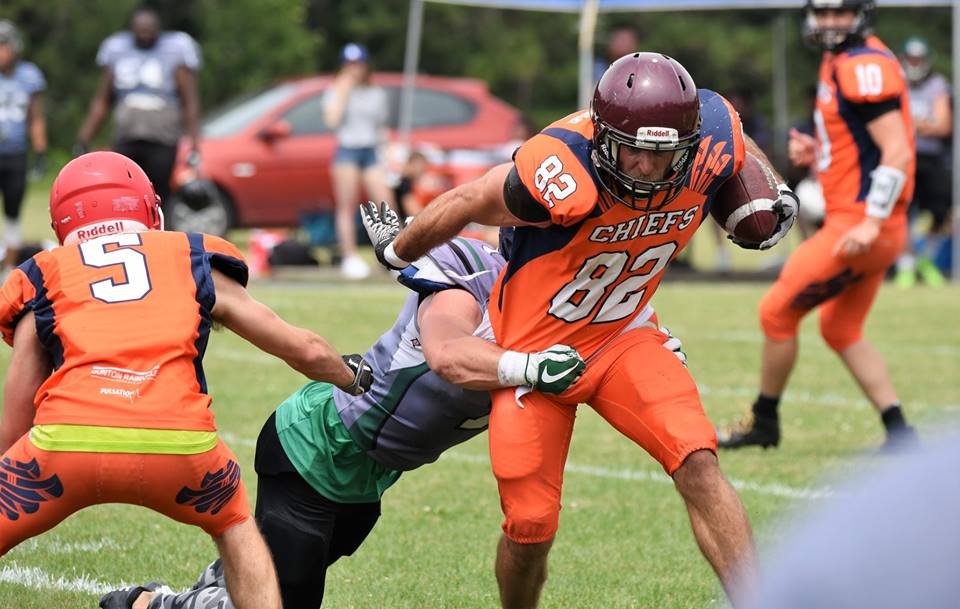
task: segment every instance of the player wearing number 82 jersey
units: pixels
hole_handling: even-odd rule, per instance
[[[729,593],[735,594],[734,579],[752,577],[754,560],[749,523],[735,492],[721,475],[715,458],[716,438],[688,371],[675,359],[662,358],[658,333],[644,324],[650,313],[648,305],[670,260],[682,249],[705,217],[712,198],[724,181],[739,171],[747,152],[763,156],[743,132],[737,115],[725,98],[710,90],[697,90],[688,72],[677,61],[657,53],[633,53],[614,62],[598,83],[590,111],[577,112],[552,124],[518,148],[513,163],[493,169],[485,176],[442,195],[394,238],[368,208],[365,219],[382,263],[398,268],[454,234],[468,221],[517,227],[507,266],[500,274],[488,307],[496,341],[505,348],[522,351],[559,342],[575,347],[588,363],[581,379],[560,396],[509,390],[494,391],[490,425],[490,453],[505,516],[504,537],[498,549],[497,574],[503,606],[535,607],[543,582],[547,555],[558,525],[563,469],[578,403],[585,403],[660,462],[683,496],[702,549]],[[772,243],[783,236],[791,222],[785,216]]]

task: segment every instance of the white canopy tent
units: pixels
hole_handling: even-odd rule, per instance
[[[769,9],[800,9],[804,4],[800,0],[448,0],[411,0],[410,5],[404,63],[404,87],[401,100],[400,131],[406,144],[412,121],[414,78],[418,68],[419,51],[423,27],[424,4],[428,1],[491,8],[576,13],[580,15],[578,44],[579,56],[579,72],[578,93],[579,107],[585,107],[592,92],[593,82],[592,66],[594,61],[593,52],[597,17],[600,12],[669,12],[701,10]],[[782,148],[788,122],[787,109],[787,70],[785,36],[786,18],[782,13],[774,22],[773,71],[772,78],[775,111],[774,131],[777,135],[776,142],[781,148],[777,152],[778,160],[783,160]],[[960,86],[960,0],[881,0],[880,5],[902,7],[952,6],[952,83]],[[960,120],[955,110],[953,136],[953,205],[954,209],[953,268],[954,282],[960,283]]]

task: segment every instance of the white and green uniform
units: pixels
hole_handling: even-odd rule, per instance
[[[309,383],[280,405],[276,413],[277,432],[285,453],[302,477],[320,494],[333,501],[343,503],[377,502],[385,490],[397,480],[401,473],[435,461],[443,451],[486,430],[491,404],[488,392],[463,389],[443,380],[429,369],[423,355],[416,311],[425,296],[447,289],[462,289],[474,296],[484,318],[476,334],[493,341],[486,312],[490,291],[505,262],[500,254],[482,241],[456,237],[449,244],[436,248],[402,273],[399,281],[413,290],[393,326],[366,352],[365,359],[373,368],[375,381],[370,391],[360,396],[351,396],[325,383]]]

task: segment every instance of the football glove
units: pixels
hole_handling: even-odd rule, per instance
[[[400,231],[401,226],[398,215],[384,202],[380,203],[379,208],[373,202],[369,201],[361,206],[361,214],[363,223],[369,238],[374,247],[377,259],[384,266],[390,269],[400,271],[411,264],[399,258],[393,251],[393,243]]]
[[[342,356],[343,361],[354,374],[354,380],[350,385],[339,387],[345,392],[355,396],[361,395],[367,392],[370,388],[374,379],[372,367],[365,361],[362,355],[358,354],[351,354]]]
[[[739,240],[731,235],[728,238],[741,248],[756,250],[765,250],[771,248],[777,243],[788,233],[794,222],[798,213],[799,201],[795,193],[785,184],[779,184],[778,189],[779,195],[771,210],[778,216],[778,222],[774,234],[768,239],[760,243],[752,243]]]
[[[687,357],[685,353],[682,349],[682,344],[679,338],[675,337],[667,327],[660,327],[659,331],[668,337],[667,342],[663,343],[663,347],[673,352],[680,361],[686,368],[687,365]]]
[[[557,344],[541,352],[527,353],[508,351],[501,356],[498,368],[498,380],[504,386],[525,386],[544,393],[559,394],[567,390],[582,374],[586,365],[576,350],[568,346]]]

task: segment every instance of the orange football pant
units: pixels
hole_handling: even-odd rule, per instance
[[[497,479],[505,520],[502,527],[507,537],[518,543],[537,543],[551,539],[557,532],[563,474],[578,403],[585,402],[619,431],[639,445],[660,463],[668,475],[672,475],[690,454],[702,448],[716,452],[716,434],[702,407],[696,385],[688,371],[673,353],[662,346],[668,337],[653,328],[644,327],[623,334],[590,358],[583,376],[564,394],[555,397],[533,391],[521,398],[522,408],[518,405],[513,387],[494,391],[489,430],[489,446],[493,471]]]
[[[46,451],[33,446],[27,433],[0,458],[0,556],[23,541],[49,530],[77,511],[96,504],[123,503],[147,507],[178,521],[200,527],[214,538],[252,516],[236,457],[222,441],[212,450],[194,455],[172,455]]]
[[[832,222],[829,217],[822,229],[799,246],[791,255],[776,281],[760,302],[759,313],[762,328],[766,338],[781,341],[796,337],[800,320],[815,307],[820,306],[820,332],[826,342],[834,351],[841,352],[862,338],[865,321],[886,272],[903,250],[907,236],[906,223],[898,222],[884,226],[870,250],[864,254],[849,258],[839,258],[833,255],[834,247],[844,233],[860,220],[855,218],[843,218]]]

